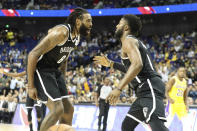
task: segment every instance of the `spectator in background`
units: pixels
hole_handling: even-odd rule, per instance
[[[22,88],[20,88],[19,90],[18,99],[19,97],[19,102],[26,102],[27,92]]]
[[[192,98],[193,102],[193,104],[197,104],[197,81],[192,85],[190,85],[191,90],[189,92],[188,96]]]
[[[2,122],[4,123],[8,122],[8,97],[2,97],[2,106],[1,107],[2,113],[1,118],[2,116]]]

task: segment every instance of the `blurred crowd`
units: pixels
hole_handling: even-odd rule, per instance
[[[181,4],[188,3],[192,3],[197,2],[196,0],[167,0],[169,1],[161,0],[131,0],[133,1],[127,0],[71,0],[73,1],[69,0],[1,0],[0,3],[0,9],[25,9],[30,10],[28,9],[45,10],[54,10],[61,9],[59,10],[68,9],[72,9],[78,7],[82,7],[88,9],[108,8],[123,8],[134,7],[149,6],[166,5]]]
[[[115,89],[124,75],[120,72],[116,70],[109,68],[99,66],[94,64],[92,60],[93,56],[102,54],[106,55],[109,59],[120,62],[120,45],[111,32],[104,31],[101,33],[95,34],[90,41],[82,40],[76,50],[72,52],[69,58],[68,69],[66,77],[65,75],[66,80],[65,84],[68,89],[71,96],[71,101],[76,104],[81,103],[94,103],[95,90],[100,86],[102,86],[102,82],[105,77],[109,77],[111,81],[110,86]],[[180,66],[184,66],[186,67],[188,87],[190,89],[188,102],[191,104],[197,104],[197,36],[197,32],[180,33],[176,33],[162,35],[142,36],[141,39],[146,45],[150,52],[155,64],[157,70],[162,77],[162,79],[166,84],[170,78],[175,74],[176,69]],[[26,61],[28,52],[37,44],[39,37],[32,37],[24,38],[24,43],[17,40],[15,45],[10,45],[9,42],[4,39],[4,36],[1,36],[1,40],[5,41],[4,44],[0,44],[0,68],[4,68],[8,72],[21,72],[25,70],[26,66]],[[5,118],[4,120],[8,122],[10,121],[9,116],[13,113],[8,113],[13,111],[15,107],[13,103],[22,102],[26,102],[27,91],[26,89],[27,85],[26,76],[22,77],[14,78],[0,74],[0,118]],[[118,103],[123,104],[127,104],[132,103],[135,99],[135,94],[130,86],[126,87],[122,93]],[[2,112],[6,112],[8,114],[1,117]],[[32,46],[28,46],[31,42]]]

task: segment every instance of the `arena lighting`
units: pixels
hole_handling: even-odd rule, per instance
[[[129,8],[122,8],[104,9],[91,9],[87,10],[91,13],[92,16],[116,16],[128,14],[142,15],[155,14],[169,13],[188,12],[197,11],[197,3],[192,3],[194,4],[185,4],[175,5],[157,6],[152,6]],[[21,10],[7,9],[9,10],[2,9],[0,12],[0,17],[67,17],[70,13],[73,10]]]
[[[9,27],[8,23],[7,25],[5,25],[6,28],[10,28]]]

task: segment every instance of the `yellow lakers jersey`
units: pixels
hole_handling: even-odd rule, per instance
[[[178,117],[180,119],[185,116],[187,115],[186,104],[185,106],[184,97],[184,93],[187,87],[187,83],[185,79],[184,78],[181,82],[176,75],[175,77],[174,75],[175,82],[169,93],[169,95],[174,101],[174,102],[172,105],[171,103],[169,107],[170,109],[170,113],[173,117],[176,114]]]
[[[185,79],[184,78],[181,82],[176,75],[175,77],[174,75],[175,82],[171,89],[169,93],[169,95],[175,102],[176,103],[184,102],[184,91],[185,91],[187,87],[187,83]]]

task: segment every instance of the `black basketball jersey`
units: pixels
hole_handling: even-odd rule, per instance
[[[143,64],[143,68],[142,69],[132,82],[131,82],[134,87],[135,88],[136,88],[142,83],[148,79],[149,79],[155,76],[159,76],[160,77],[158,73],[156,71],[153,63],[148,51],[146,47],[143,43],[144,42],[142,42],[133,36],[129,35],[126,37],[131,37],[136,39],[138,40],[139,48],[139,49],[141,56]],[[121,58],[121,60],[124,66],[127,71],[131,64],[131,63],[129,59],[130,58]]]
[[[69,34],[67,41],[63,43],[58,44],[57,46],[45,54],[40,56],[38,60],[37,67],[39,69],[48,68],[52,68],[57,69],[62,63],[66,61],[66,60],[69,56],[72,50],[74,50],[74,49],[78,44],[80,39],[79,36],[74,39],[72,37],[71,32],[71,28],[69,24],[63,24],[61,25],[57,25],[59,26],[63,26],[68,30]]]

